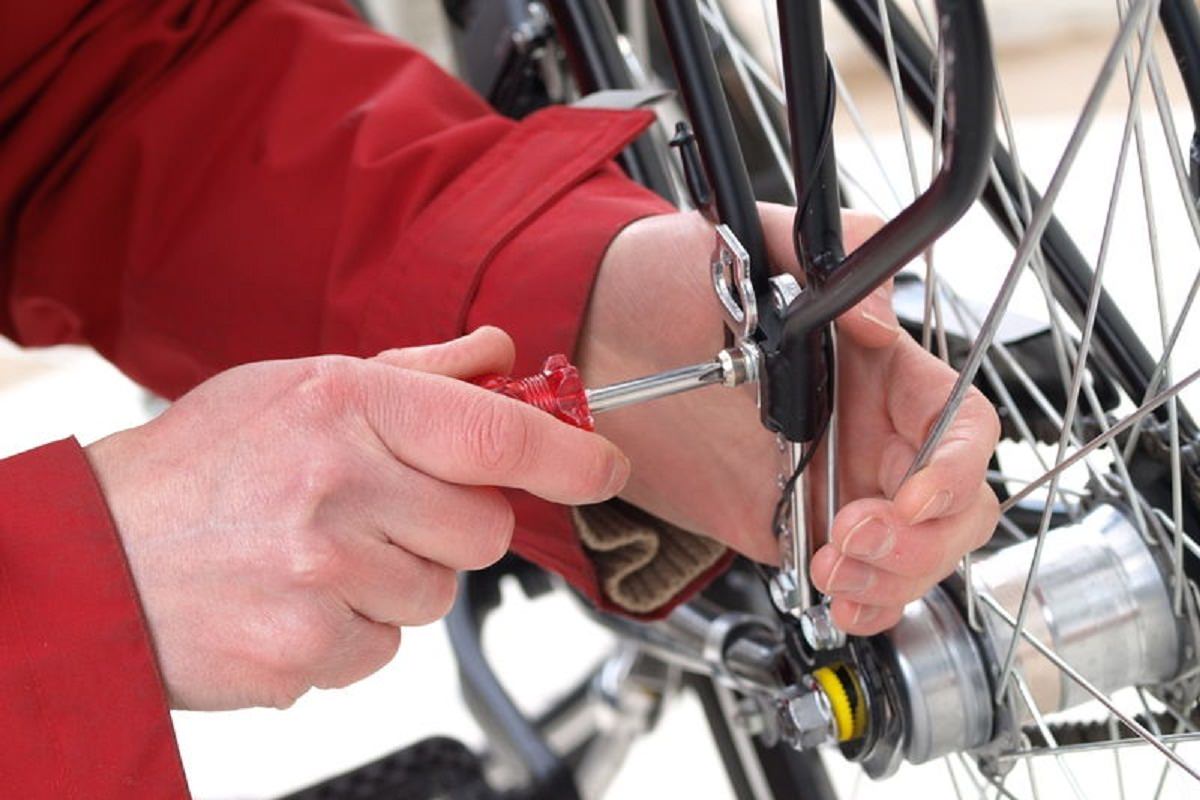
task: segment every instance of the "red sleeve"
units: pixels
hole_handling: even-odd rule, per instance
[[[335,352],[366,355],[388,347],[445,340],[488,321],[507,329],[518,342],[518,371],[532,371],[550,352],[572,352],[596,268],[615,232],[636,218],[670,209],[666,203],[622,177],[609,159],[650,123],[650,113],[552,108],[515,123],[491,113],[485,103],[414,50],[365,28],[335,0],[126,1],[77,3],[74,16],[43,8],[62,4],[16,4],[15,62],[0,61],[0,121],[8,131],[0,182],[0,273],[6,282],[0,329],[29,346],[86,340],[136,380],[173,397],[220,370],[247,361]],[[565,511],[519,497],[517,551],[564,575],[594,601],[607,606]],[[40,49],[16,45],[40,34],[48,44]]]
[[[0,462],[0,744],[0,780],[5,798],[175,798],[188,796],[165,699],[128,568],[100,489],[77,442],[68,439]]]

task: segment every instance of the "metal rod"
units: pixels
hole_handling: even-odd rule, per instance
[[[1200,378],[1200,370],[1196,370],[1174,386],[1156,395],[1119,423],[1093,439],[1061,463],[1002,502],[1000,509],[1001,513],[1006,512],[1036,489],[1049,481],[1056,475],[1069,468],[1096,449],[1135,425],[1172,397],[1176,396],[1184,389]]]
[[[1200,773],[1132,717],[1119,709],[1109,697],[1035,636],[1017,626],[1014,619],[1003,606],[989,594],[980,591],[979,596],[982,601],[1019,635],[1070,679],[1076,683],[1105,707],[1134,733],[1156,749],[1195,779],[1200,782]],[[1061,753],[1064,748],[1060,748],[1057,752]]]
[[[806,470],[797,477],[793,485],[790,506],[789,528],[790,542],[785,543],[785,550],[783,563],[788,571],[792,572],[796,587],[796,605],[788,610],[794,613],[803,612],[812,604],[812,589],[809,574],[809,564],[811,552],[811,536],[808,504],[809,492],[809,474]],[[789,469],[793,474],[803,461],[805,444],[788,442]]]
[[[714,360],[585,391],[591,413],[597,414],[629,405],[676,394],[704,386],[721,383],[725,378],[725,372],[719,361]]]
[[[1139,737],[1074,745],[1060,745],[1053,749],[1023,749],[1000,754],[997,760],[1004,761],[1009,761],[1025,758],[1047,756],[1052,755],[1057,756],[1075,753],[1146,745],[1147,741]],[[1200,734],[1196,733],[1161,735],[1157,740],[1165,744],[1195,742],[1200,741]]]
[[[1087,357],[1090,349],[1111,236],[1120,186],[1123,179],[1132,136],[1134,115],[1150,48],[1143,46],[1141,50],[1115,171],[1112,196],[1108,208],[1090,294],[1066,407],[1063,416],[1064,421],[1054,461],[1057,465],[1062,462],[1071,440],[1071,431],[1084,378],[1087,373]],[[1052,505],[1048,503],[1043,508],[1035,546],[1016,617],[1018,628],[1023,630],[1047,532],[1052,516]],[[1015,636],[1005,654],[998,684],[1004,686],[1015,661],[1018,643]],[[1144,11],[1144,25],[1148,29],[1153,23],[1158,0],[1153,0]],[[1052,497],[1057,487],[1060,473],[1051,478],[1049,492]],[[997,702],[1002,699],[998,693]]]
[[[1122,26],[1103,64],[1045,194],[1024,234],[1000,291],[963,366],[947,402],[905,476],[905,480],[923,468],[952,422],[973,381],[979,365],[999,326],[1018,281],[1050,220],[1055,202],[1087,133],[1090,129],[1121,58],[1148,7],[1148,0],[1142,0]]]

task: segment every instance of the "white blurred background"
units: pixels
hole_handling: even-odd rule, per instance
[[[459,699],[453,660],[441,626],[407,630],[399,657],[381,672],[353,687],[335,692],[312,692],[287,711],[254,710],[216,714],[176,713],[176,729],[191,787],[198,799],[266,798],[307,785],[434,733],[450,734],[476,747],[486,745]],[[1114,30],[1110,5],[1081,0],[993,0],[991,18],[1026,169],[1044,187]],[[90,351],[75,346],[28,352],[0,339],[0,457],[70,434],[86,442],[145,420],[158,404]],[[559,597],[532,604],[517,599],[489,629],[489,646],[516,686],[516,695],[532,702],[551,697],[604,652],[609,638],[580,615],[570,599]],[[638,743],[609,796],[630,799],[661,795],[713,798],[732,797],[698,705],[688,695],[675,703],[658,729]],[[1098,241],[1127,95],[1117,86],[1060,203],[1060,216],[1079,225],[1084,242]],[[838,26],[831,26],[831,51],[844,76],[854,87],[865,117],[879,132],[879,144],[901,187],[907,182],[891,96]],[[991,284],[1012,254],[968,222],[943,244],[938,259],[945,269],[966,271]],[[380,0],[375,7],[392,29],[423,44],[443,64],[449,63],[436,0]],[[836,769],[836,779],[851,795],[953,797],[944,764],[906,770],[885,792],[871,792],[852,767]],[[1187,253],[1174,278],[1174,300],[1182,296],[1196,269],[1194,246],[1178,203],[1160,203],[1164,252]],[[1150,797],[1159,778],[1161,759],[1144,749],[1122,755],[1128,797]],[[1111,755],[1076,761],[1089,795],[1115,796]],[[1145,232],[1132,223],[1117,228],[1113,264],[1133,263]],[[1146,271],[1126,268],[1110,289],[1124,299],[1145,290]],[[1136,325],[1156,335],[1158,322],[1148,301],[1131,301],[1125,305]],[[1170,169],[1156,131],[1150,136],[1152,168],[1170,191]],[[1162,797],[1200,797],[1172,772]],[[866,161],[867,154],[852,138],[838,144],[841,159]],[[1049,779],[1041,796],[1058,797],[1065,788]],[[1123,205],[1122,213],[1137,215],[1139,203]],[[1194,369],[1198,354],[1184,353]]]

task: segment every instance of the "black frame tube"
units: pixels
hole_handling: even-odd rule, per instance
[[[764,238],[750,181],[712,54],[712,46],[694,0],[654,0],[677,77],[678,86],[694,130],[701,157],[714,198],[717,216],[728,226],[746,250],[749,257],[751,275],[760,311],[769,295],[769,266]]]
[[[977,0],[938,0],[938,17],[946,49],[945,136],[942,144],[943,162],[939,173],[921,196],[855,251],[837,269],[820,291],[804,293],[788,312],[787,335],[811,331],[831,321],[867,296],[872,290],[924,250],[963,215],[979,195],[987,179],[994,142],[994,82],[990,38],[982,3]]]
[[[920,253],[962,217],[978,197],[986,181],[994,143],[994,79],[990,37],[981,0],[937,0],[937,15],[946,51],[945,120],[941,169],[924,193],[848,257],[828,271],[815,264],[820,281],[810,281],[809,287],[786,309],[781,340],[766,350],[766,402],[762,410],[764,424],[793,441],[811,441],[820,431],[832,400],[826,376],[824,330],[831,322],[861,300]],[[823,42],[811,41],[811,18],[780,0],[783,47],[792,66],[787,76],[794,85],[803,79],[802,70],[819,57],[824,59]],[[811,189],[798,181],[798,195],[806,205],[820,202],[825,209],[838,198],[837,182],[818,172],[813,178],[821,183]],[[828,245],[829,232],[806,214],[797,225],[813,239],[802,243],[801,253]],[[793,113],[790,118],[794,139],[822,125],[824,111],[813,122]],[[824,170],[836,169],[832,153],[821,160]]]
[[[820,285],[845,257],[842,235],[840,196],[832,132],[825,129],[832,124],[833,86],[825,49],[821,4],[777,0],[791,155],[793,167],[795,194],[798,204],[794,245],[799,263],[810,285]]]
[[[553,19],[558,40],[562,44],[573,76],[582,95],[603,90],[634,88],[633,78],[618,45],[618,30],[607,5],[599,0],[548,0],[547,5]],[[650,135],[643,135],[633,142],[620,156],[620,163],[630,178],[651,189],[665,199],[675,201],[674,189],[668,173],[662,147]]]
[[[1200,199],[1200,130],[1195,129],[1196,120],[1200,120],[1200,14],[1193,0],[1163,0],[1159,11],[1160,19],[1186,90],[1193,118],[1193,133],[1189,155],[1190,183],[1193,199]]]

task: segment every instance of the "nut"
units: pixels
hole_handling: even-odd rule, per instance
[[[794,747],[801,749],[813,748],[836,740],[833,715],[829,701],[822,690],[807,679],[801,692],[787,702],[787,715],[792,727],[789,738]]]
[[[819,651],[833,649],[843,646],[846,641],[846,634],[836,627],[833,621],[829,606],[825,604],[820,604],[806,609],[800,618],[800,625],[802,634],[807,644],[812,648]]]

